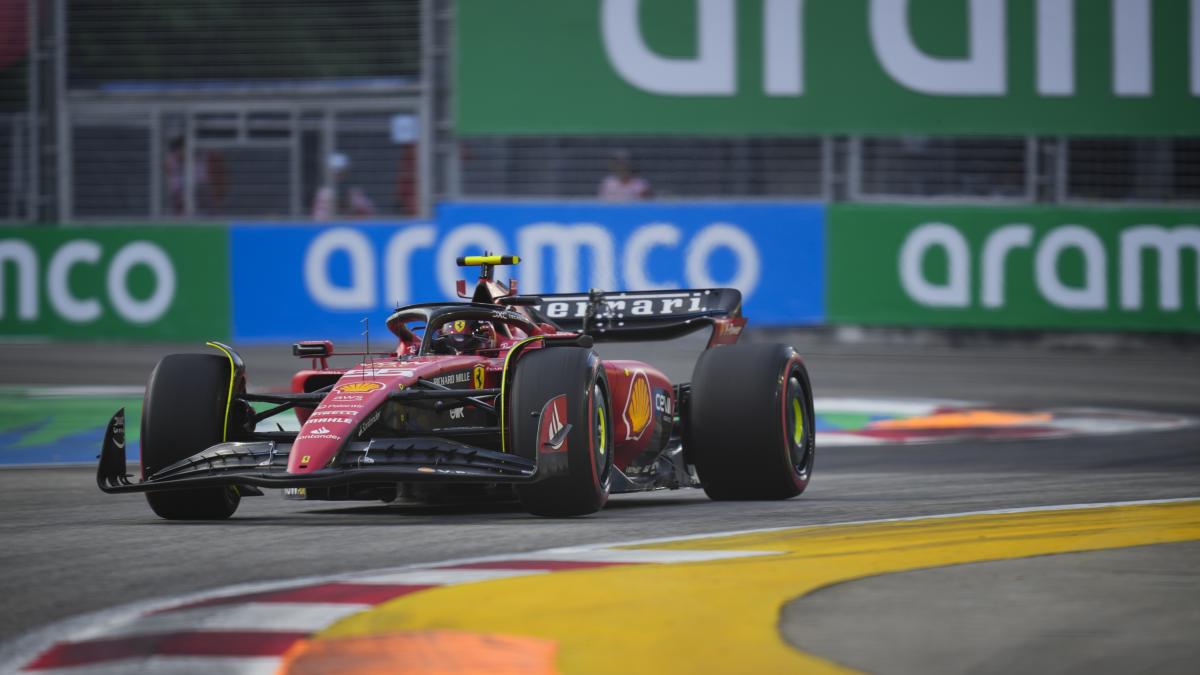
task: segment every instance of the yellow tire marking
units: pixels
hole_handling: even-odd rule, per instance
[[[793,399],[792,404],[794,420],[793,443],[798,446],[802,446],[803,442],[804,423],[802,410],[799,399]]]
[[[500,384],[499,407],[501,452],[508,452],[506,445],[505,421],[506,415],[506,387],[510,361],[513,355],[525,345],[535,341],[544,340],[544,336],[533,336],[520,341],[511,347],[504,360],[501,373]]]
[[[448,630],[488,633],[496,631],[554,641],[559,645],[557,667],[564,673],[611,673],[616,653],[623,671],[651,673],[674,672],[854,672],[820,657],[795,650],[781,639],[777,627],[780,608],[787,602],[825,586],[874,575],[973,562],[1184,541],[1200,540],[1200,501],[1189,502],[962,516],[876,523],[819,526],[623,547],[684,550],[773,551],[777,554],[698,563],[629,565],[522,577],[433,589],[403,597],[342,621],[318,635],[318,640]]]
[[[228,387],[225,413],[223,421],[223,426],[222,441],[226,441],[228,437],[228,426],[229,414],[232,402],[232,395],[236,373],[236,368],[233,355],[229,349],[219,343],[210,341],[205,344],[218,350],[225,354],[229,362],[230,366],[229,386]]]

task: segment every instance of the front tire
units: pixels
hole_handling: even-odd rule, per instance
[[[153,477],[155,472],[225,440],[231,364],[226,357],[207,354],[175,354],[164,357],[152,372],[146,389],[141,424],[141,458],[143,478]],[[160,517],[171,520],[215,520],[229,518],[237,509],[241,496],[236,486],[145,493],[153,511]]]
[[[555,347],[532,350],[521,357],[512,376],[510,402],[513,449],[520,456],[538,460],[538,481],[517,487],[517,493],[525,509],[535,515],[561,517],[587,515],[598,511],[607,503],[613,466],[612,430],[607,381],[598,356],[590,350],[573,347]],[[548,431],[570,425],[562,444],[555,448],[545,441]],[[558,397],[566,397],[559,412],[555,413]]]
[[[815,453],[814,412],[810,381],[804,365],[793,348],[779,344],[748,344],[714,348],[703,353],[695,366],[687,415],[686,450],[688,460],[695,466],[705,492],[714,500],[777,500],[801,495],[810,481]]]

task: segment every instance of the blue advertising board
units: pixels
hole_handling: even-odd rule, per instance
[[[433,222],[345,223],[322,225],[234,225],[231,240],[235,340],[244,341],[283,341],[306,338],[361,339],[364,316],[380,327],[389,310],[400,304],[456,299],[455,282],[472,274],[455,266],[455,257],[488,251],[521,255],[521,266],[499,269],[500,279],[517,278],[521,293],[575,292],[592,288],[623,290],[732,286],[742,291],[752,325],[793,325],[821,323],[824,318],[824,206],[817,204],[777,203],[723,203],[609,205],[590,203],[470,203],[441,204]]]

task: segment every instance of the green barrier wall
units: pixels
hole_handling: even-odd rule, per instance
[[[827,224],[827,316],[829,323],[997,328],[1180,331],[1200,331],[1200,210],[1113,210],[1053,208],[993,208],[830,205]]]
[[[44,337],[87,340],[100,339],[191,340],[228,338],[230,331],[228,229],[216,227],[149,226],[131,227],[56,228],[46,227],[0,228],[0,336]]]
[[[638,134],[904,133],[957,134],[1195,135],[1200,132],[1200,33],[1187,0],[1090,0],[1071,3],[1034,0],[771,0],[519,0],[464,0],[456,5],[457,131],[463,134]]]

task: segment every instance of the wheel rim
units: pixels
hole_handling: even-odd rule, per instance
[[[611,460],[608,445],[609,436],[607,426],[607,418],[604,394],[602,388],[597,385],[593,390],[594,414],[595,418],[594,433],[594,459],[600,485],[606,484],[610,472]]]
[[[787,417],[785,431],[787,437],[789,457],[794,471],[801,476],[806,475],[809,452],[808,434],[809,426],[806,419],[807,410],[803,387],[798,378],[794,373],[788,380],[787,395],[790,401],[787,407]]]
[[[793,443],[798,446],[802,446],[803,442],[804,426],[803,413],[801,408],[801,404],[798,398],[792,398],[792,404],[794,421],[793,426]]]

